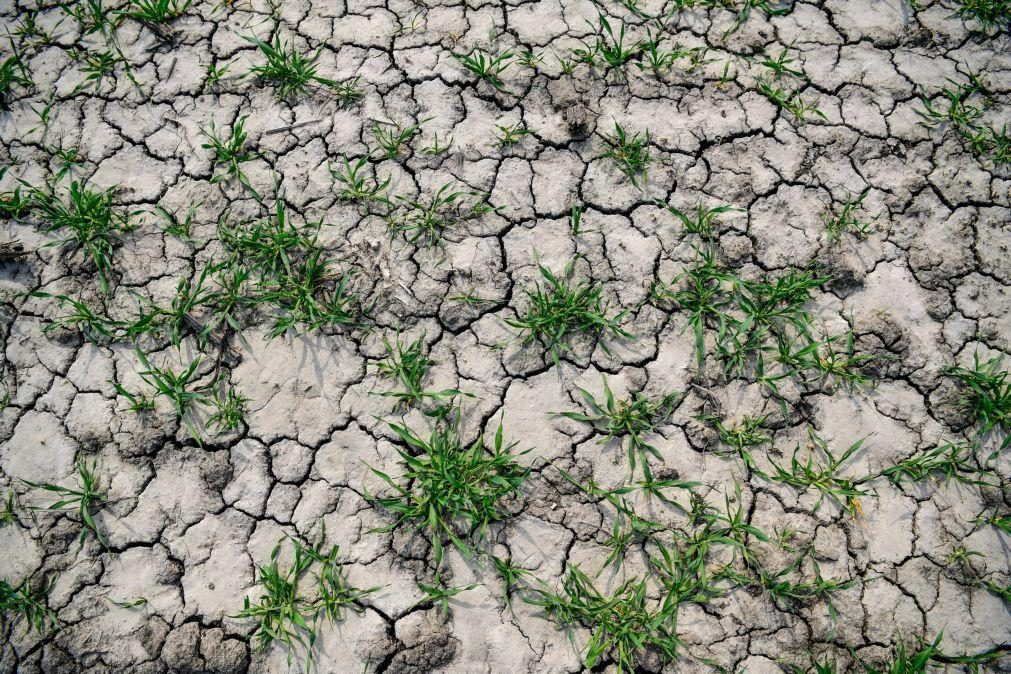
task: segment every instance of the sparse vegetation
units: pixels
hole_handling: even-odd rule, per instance
[[[549,350],[556,365],[562,355],[570,350],[568,339],[570,335],[588,334],[598,338],[605,334],[631,339],[631,335],[620,327],[627,311],[608,316],[608,302],[603,299],[603,286],[589,281],[574,284],[570,279],[573,269],[573,260],[559,277],[541,264],[538,268],[545,285],[537,282],[532,290],[527,290],[527,308],[514,318],[504,319],[508,325],[520,331],[520,337],[525,344],[539,343]]]
[[[630,469],[634,474],[637,464],[637,457],[646,481],[652,480],[652,473],[649,466],[650,457],[663,460],[659,451],[644,439],[644,435],[655,431],[655,426],[669,416],[681,397],[679,393],[670,393],[657,399],[651,399],[641,393],[634,393],[620,401],[616,401],[605,376],[602,380],[605,402],[599,403],[591,393],[582,388],[578,389],[590,414],[568,411],[555,413],[567,418],[591,424],[604,434],[601,445],[615,438],[627,438],[627,450]]]
[[[432,544],[438,585],[445,544],[450,543],[467,556],[472,555],[472,546],[486,535],[489,524],[506,517],[503,500],[514,496],[528,474],[515,460],[530,449],[514,455],[515,443],[506,445],[503,438],[503,427],[500,421],[490,452],[485,448],[483,435],[466,448],[460,433],[460,409],[443,411],[426,440],[407,427],[391,423],[390,427],[406,445],[407,449],[396,448],[405,472],[396,480],[371,466],[372,472],[384,481],[392,491],[392,496],[372,496],[372,500],[395,516],[395,522],[375,532],[392,531],[405,523],[423,531]]]
[[[360,589],[349,584],[344,566],[339,560],[339,548],[336,544],[327,552],[323,553],[323,534],[318,542],[311,546],[295,538],[282,538],[273,549],[268,563],[258,566],[256,577],[263,591],[255,604],[246,596],[241,610],[232,617],[242,619],[254,619],[258,624],[253,636],[258,650],[262,651],[277,642],[286,648],[289,667],[296,650],[304,652],[306,672],[312,671],[321,624],[325,620],[335,624],[344,620],[346,611],[360,612],[364,610],[363,599],[381,588]],[[293,551],[292,562],[285,568],[280,561],[281,546],[287,539]],[[306,582],[310,570],[314,571],[313,582]],[[312,585],[312,591],[306,590],[306,585]]]
[[[102,489],[97,471],[97,461],[93,461],[90,465],[80,457],[76,462],[77,487],[69,487],[47,483],[38,483],[25,480],[25,484],[33,488],[40,489],[54,494],[59,499],[48,506],[44,510],[53,511],[71,510],[77,513],[83,527],[79,537],[79,550],[91,533],[103,547],[107,547],[106,539],[95,520],[93,511],[106,502],[106,497]]]

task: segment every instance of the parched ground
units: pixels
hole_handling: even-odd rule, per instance
[[[1011,176],[1001,128],[1011,113],[1011,40],[1000,18],[987,34],[946,0],[799,0],[791,5],[651,2],[594,5],[585,0],[473,2],[198,0],[164,28],[136,20],[108,2],[104,24],[83,0],[63,7],[3,2],[10,81],[4,93],[0,239],[0,480],[7,505],[0,528],[4,672],[270,672],[306,669],[305,648],[263,643],[259,620],[240,613],[260,603],[273,550],[280,576],[290,573],[296,543],[336,554],[337,566],[313,559],[299,579],[295,604],[318,634],[310,663],[317,672],[809,671],[859,671],[936,644],[930,668],[961,670],[957,656],[976,656],[981,671],[1009,670],[1009,457],[1004,441],[1011,410],[1001,353],[1011,353]],[[465,555],[448,540],[440,561],[425,517],[405,522],[376,499],[410,488],[403,457],[427,455],[404,435],[494,446],[499,423],[522,480],[502,497],[484,536],[454,521]],[[529,316],[535,287],[553,296],[538,264],[590,299],[579,307],[609,323],[581,331],[574,315],[556,348],[514,324]],[[249,70],[267,62],[249,36],[290,44],[315,62],[317,81],[290,93]],[[588,395],[605,404],[605,381],[617,402],[638,399],[648,419],[633,469],[625,433],[555,412],[594,415]],[[461,391],[399,404],[387,350],[416,342],[432,364],[419,370],[423,391]],[[317,614],[317,577],[326,567],[360,592],[336,621]],[[997,378],[990,418],[972,410],[972,390],[953,365]],[[121,220],[91,221],[67,206],[72,182]],[[747,304],[789,276],[806,279],[749,320]],[[456,55],[504,57],[500,79],[476,77]],[[178,412],[154,380],[187,373],[176,389],[198,397]],[[208,145],[245,130],[231,174]],[[80,496],[42,486],[80,490],[82,466],[99,480],[83,521]],[[212,402],[231,389],[239,398],[231,430]],[[624,628],[647,636],[645,647],[622,651],[612,637]],[[638,140],[647,158],[643,174],[607,155],[630,156]],[[358,198],[341,182],[363,157]],[[376,132],[407,135],[395,151],[385,152]],[[437,419],[440,404],[460,410],[459,428]],[[652,70],[645,38],[671,57]],[[108,248],[101,264],[73,241]],[[223,291],[229,273],[246,274],[233,295]],[[424,588],[453,588],[444,605]],[[616,148],[616,123],[630,140]]]

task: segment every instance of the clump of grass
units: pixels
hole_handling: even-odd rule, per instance
[[[192,4],[192,0],[130,0],[129,4],[123,11],[125,16],[149,25],[160,27],[170,23],[184,15]]]
[[[793,582],[786,577],[800,567],[804,559],[808,557],[810,551],[805,551],[788,567],[775,573],[770,573],[762,569],[759,573],[759,582],[777,603],[789,605],[797,603],[804,603],[822,601],[827,605],[830,623],[834,626],[839,615],[831,598],[835,593],[849,589],[866,582],[859,579],[845,580],[826,578],[822,575],[820,567],[815,559],[811,556],[812,579],[808,581]]]
[[[380,154],[388,159],[396,159],[406,152],[414,138],[421,134],[421,124],[429,120],[422,120],[405,128],[398,124],[376,122],[372,129],[373,137],[379,147]]]
[[[762,77],[757,79],[757,89],[776,106],[788,112],[796,123],[806,123],[812,115],[819,117],[824,120],[828,118],[817,106],[817,101],[809,102],[804,100],[803,94],[800,89],[789,89],[779,85],[772,77]]]
[[[340,200],[369,204],[375,202],[389,205],[390,200],[382,194],[390,187],[392,178],[388,175],[381,183],[376,175],[368,176],[363,172],[369,163],[367,157],[361,157],[353,165],[346,156],[343,160],[343,167],[334,168],[330,167],[330,173],[341,187],[337,195]]]
[[[659,451],[642,437],[647,434],[655,432],[656,426],[668,418],[682,397],[679,393],[673,392],[654,400],[640,393],[635,393],[620,401],[616,401],[605,377],[602,377],[604,396],[603,404],[597,401],[591,393],[582,388],[578,389],[590,413],[572,412],[560,412],[554,413],[570,419],[591,424],[605,436],[599,441],[601,445],[615,438],[627,438],[627,451],[630,470],[634,473],[638,456],[641,463],[644,479],[648,481],[652,480],[652,473],[649,464],[649,455],[662,460]]]
[[[337,87],[339,82],[319,76],[317,62],[322,52],[322,48],[317,49],[312,55],[306,56],[299,52],[293,43],[284,43],[279,35],[275,35],[271,44],[252,36],[244,36],[243,39],[257,47],[266,59],[266,63],[252,67],[249,72],[264,81],[275,85],[277,98],[284,99],[296,95],[304,95],[314,86],[321,86],[329,88]]]
[[[859,486],[866,479],[855,479],[840,476],[840,470],[862,447],[864,439],[858,440],[837,456],[830,448],[827,442],[809,428],[808,456],[805,461],[797,458],[801,448],[799,444],[795,447],[788,467],[778,463],[770,457],[773,473],[766,475],[767,479],[783,483],[799,489],[816,489],[820,495],[813,507],[813,511],[817,512],[826,497],[855,516],[862,513],[859,498],[870,494]],[[816,452],[824,456],[824,461],[815,461]]]
[[[651,300],[661,306],[669,302],[688,314],[688,325],[694,333],[699,377],[703,374],[707,355],[706,334],[710,334],[715,342],[715,354],[723,366],[723,375],[752,378],[781,399],[777,382],[787,377],[798,377],[808,384],[839,384],[850,386],[868,383],[868,378],[861,370],[874,356],[857,353],[852,331],[836,335],[817,335],[812,317],[805,306],[813,299],[812,292],[832,278],[818,274],[817,268],[792,269],[783,274],[754,280],[740,278],[717,263],[714,246],[707,245],[698,247],[694,263],[668,283],[657,280],[650,289]]]
[[[693,234],[707,240],[713,240],[716,236],[719,216],[726,213],[743,211],[741,209],[725,205],[718,206],[711,208],[706,208],[700,203],[693,214],[686,213],[675,207],[668,204],[659,204],[678,220],[687,234]]]
[[[122,214],[114,207],[113,190],[93,191],[75,180],[69,187],[66,201],[60,198],[53,189],[33,189],[31,193],[31,205],[33,212],[41,217],[46,223],[42,230],[48,233],[67,234],[64,238],[47,245],[62,247],[74,253],[81,252],[94,264],[102,290],[108,294],[113,252],[123,233],[133,230],[135,226],[127,215]]]
[[[922,91],[920,97],[923,108],[915,111],[921,118],[920,125],[932,129],[946,125],[954,130],[975,155],[989,161],[997,168],[1011,165],[1011,137],[1008,133],[1006,123],[1001,129],[981,125],[979,121],[985,114],[984,108],[971,102],[981,96],[989,101],[987,87],[976,75],[969,73],[969,84],[960,84],[948,79],[949,85],[942,87],[939,93],[939,101],[937,104]]]
[[[525,137],[531,133],[524,125],[522,121],[509,125],[497,125],[498,132],[495,136],[495,147],[500,148],[511,147],[520,143]]]
[[[479,82],[482,81],[486,82],[497,91],[505,91],[505,84],[501,77],[511,64],[515,54],[511,51],[507,51],[497,56],[492,55],[476,47],[469,55],[453,53],[453,55],[469,73],[477,77]]]
[[[378,373],[385,378],[395,381],[401,386],[402,390],[381,392],[381,396],[394,398],[398,407],[411,408],[419,405],[426,400],[446,400],[460,395],[471,396],[456,389],[444,389],[437,391],[426,390],[423,383],[433,362],[425,352],[424,334],[408,344],[403,343],[398,334],[395,345],[384,336],[383,342],[386,352],[385,356],[375,363]]]
[[[998,356],[982,362],[977,350],[973,358],[972,367],[951,366],[946,373],[958,380],[965,390],[961,403],[964,410],[978,426],[981,434],[985,434],[996,428],[1005,436],[1002,447],[1011,442],[1011,374],[1002,368],[1003,356]]]
[[[619,123],[614,121],[614,133],[605,135],[603,140],[606,148],[603,157],[614,161],[622,173],[638,188],[640,179],[646,181],[648,168],[652,161],[649,147],[650,139],[648,131],[631,133],[627,132]]]
[[[260,195],[252,186],[248,178],[242,169],[240,164],[254,160],[258,155],[246,148],[248,134],[245,129],[245,122],[249,115],[242,115],[234,122],[229,136],[220,136],[217,130],[213,119],[204,134],[208,140],[201,146],[213,152],[215,164],[222,168],[221,172],[212,177],[211,183],[216,184],[229,179],[235,179],[251,193],[257,200],[261,199]]]
[[[978,24],[982,34],[987,36],[1011,29],[1011,0],[954,0],[954,15],[965,22]]]
[[[17,517],[16,504],[15,506],[16,495],[13,489],[9,487],[6,501],[2,510],[0,510],[0,525],[10,524],[16,521]],[[0,406],[0,410],[6,407],[6,403],[9,399],[9,395],[5,391],[5,396],[0,396],[0,402],[4,402],[4,406]]]
[[[756,472],[761,472],[751,452],[752,448],[771,442],[772,438],[765,432],[768,416],[754,417],[745,414],[740,420],[729,425],[714,415],[710,414],[704,414],[696,417],[713,425],[721,441],[743,460],[749,469]]]
[[[623,75],[625,66],[640,54],[643,44],[641,40],[626,45],[626,26],[622,21],[620,29],[616,35],[610,23],[603,14],[598,14],[598,25],[595,36],[595,43],[590,50],[593,55],[600,58],[603,64]]]
[[[828,239],[832,243],[838,243],[842,238],[844,234],[849,234],[860,240],[866,239],[873,231],[875,218],[869,222],[857,217],[856,213],[861,207],[864,200],[870,192],[870,187],[856,196],[850,194],[839,207],[831,206],[822,214],[822,219]]]
[[[68,312],[53,319],[42,328],[42,332],[47,335],[56,330],[66,329],[79,331],[84,338],[90,342],[95,343],[102,341],[112,341],[119,337],[125,324],[119,321],[115,321],[96,311],[82,301],[63,294],[54,294],[42,291],[31,292],[32,297],[56,300],[61,306],[68,307]]]
[[[207,426],[216,428],[217,432],[222,433],[237,430],[245,420],[249,398],[234,388],[228,387],[223,393],[216,388],[211,399],[215,410],[207,419]]]
[[[612,316],[607,315],[608,303],[603,298],[603,287],[599,284],[588,281],[573,283],[570,278],[574,261],[570,261],[562,275],[557,276],[543,265],[539,265],[539,270],[545,285],[536,282],[534,289],[526,291],[528,304],[525,312],[504,320],[508,325],[519,330],[524,344],[539,343],[550,350],[555,364],[559,363],[560,356],[570,350],[567,340],[570,335],[591,334],[598,338],[606,333],[625,338],[631,338],[631,334],[619,327],[629,311],[624,310]]]
[[[19,616],[24,624],[24,633],[14,639],[19,640],[33,630],[42,638],[60,627],[56,614],[48,607],[46,597],[49,587],[39,591],[33,591],[27,578],[15,587],[4,579],[0,579],[0,615],[5,623],[12,624]]]
[[[880,474],[896,485],[907,481],[918,482],[934,477],[946,483],[953,480],[962,484],[987,485],[992,483],[983,478],[984,473],[976,467],[973,446],[967,443],[957,443],[945,442],[937,446],[897,462],[893,466],[883,469]]]
[[[391,423],[390,428],[407,444],[407,449],[396,448],[405,472],[397,480],[370,466],[371,471],[391,487],[395,494],[386,497],[372,496],[373,501],[395,515],[396,522],[373,531],[386,532],[408,524],[422,531],[432,541],[437,584],[441,570],[444,546],[448,541],[464,554],[470,557],[473,543],[479,542],[486,533],[489,524],[504,518],[503,501],[515,495],[529,473],[514,460],[531,450],[513,454],[516,443],[505,445],[503,438],[503,427],[500,421],[490,452],[485,449],[483,437],[478,437],[469,448],[464,446],[459,430],[460,411],[443,411],[426,440],[406,427]]]
[[[525,602],[543,609],[548,618],[566,627],[583,626],[589,630],[589,639],[584,647],[583,663],[585,668],[593,669],[608,658],[612,660],[618,673],[636,671],[636,666],[647,648],[658,652],[663,662],[676,660],[678,641],[671,615],[671,608],[666,606],[659,610],[653,608],[645,578],[625,581],[610,594],[605,594],[596,588],[590,578],[576,566],[572,566],[563,580],[560,591],[553,591],[546,586],[534,588],[532,595],[524,598]]]
[[[273,549],[268,563],[258,566],[258,579],[263,591],[255,605],[246,597],[241,611],[230,617],[255,620],[259,623],[253,635],[257,650],[262,652],[277,642],[286,648],[289,668],[296,649],[305,653],[305,670],[311,672],[321,624],[324,619],[334,624],[342,622],[348,609],[358,613],[364,610],[363,599],[380,588],[360,589],[349,584],[344,566],[339,560],[339,546],[335,545],[326,553],[322,552],[322,535],[316,545],[310,546],[295,538],[287,538],[294,551],[292,564],[283,569],[279,561],[281,545],[287,539],[281,538]],[[311,584],[314,589],[311,593],[306,593],[305,586]],[[310,570],[314,571],[311,583],[306,582]]]
[[[168,398],[177,417],[183,420],[196,405],[206,405],[210,403],[205,387],[194,386],[201,360],[199,356],[191,361],[180,373],[168,368],[153,365],[143,351],[136,349],[136,356],[145,369],[138,373],[142,380],[154,390],[154,396]]]
[[[498,210],[487,202],[487,195],[478,192],[462,190],[454,191],[455,183],[444,183],[428,201],[400,198],[401,204],[407,211],[391,214],[388,220],[391,231],[404,234],[409,242],[433,246],[441,242],[444,231],[461,223]]]
[[[100,479],[97,473],[97,460],[90,465],[83,459],[78,459],[76,463],[77,487],[69,487],[47,483],[38,483],[25,480],[25,484],[33,488],[41,489],[56,495],[59,499],[44,509],[50,511],[75,510],[80,518],[83,526],[79,539],[79,549],[82,547],[89,534],[93,534],[103,548],[107,548],[106,540],[93,517],[93,511],[107,500],[101,486]]]
[[[5,58],[0,65],[0,109],[5,110],[9,109],[10,98],[14,95],[16,87],[26,90],[33,86],[30,72],[27,67],[20,52],[14,46],[12,39],[10,45],[13,53]]]

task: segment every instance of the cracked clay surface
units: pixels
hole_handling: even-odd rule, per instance
[[[982,125],[999,129],[1011,113],[1011,38],[1006,30],[983,38],[942,0],[798,0],[781,16],[753,9],[734,31],[737,10],[677,7],[675,2],[322,0],[195,2],[165,30],[126,17],[112,36],[123,59],[107,76],[88,81],[81,54],[104,50],[109,38],[56,6],[7,0],[0,16],[31,71],[32,86],[15,87],[0,115],[4,193],[77,181],[96,191],[112,189],[114,209],[134,225],[115,236],[105,292],[92,259],[66,247],[35,208],[0,220],[0,242],[18,242],[25,252],[0,262],[0,487],[13,495],[13,515],[0,525],[0,578],[44,593],[59,629],[33,631],[11,611],[4,619],[0,672],[304,672],[304,650],[257,646],[257,621],[237,614],[263,594],[260,571],[284,536],[336,546],[349,584],[372,589],[337,621],[320,620],[311,669],[322,672],[611,672],[619,667],[613,650],[587,664],[592,623],[561,625],[544,608],[524,601],[581,569],[604,595],[645,577],[650,611],[663,601],[655,541],[683,550],[706,517],[737,511],[749,529],[701,557],[720,591],[681,599],[676,622],[677,660],[664,660],[653,645],[633,655],[636,669],[651,672],[777,672],[834,659],[843,672],[936,637],[945,656],[1008,652],[1009,534],[990,523],[1009,514],[1011,458],[996,429],[982,437],[960,402],[965,391],[948,370],[1011,352],[1011,172],[980,155],[949,125],[923,126],[921,98],[974,77],[985,83]],[[527,475],[467,556],[449,543],[438,566],[430,532],[403,523],[374,499],[393,492],[375,471],[399,480],[408,446],[390,422],[427,439],[440,398],[405,407],[388,395],[403,388],[378,370],[388,343],[420,340],[430,361],[423,388],[454,391],[465,448],[481,436],[490,451],[498,426]],[[209,305],[195,308],[180,327],[104,335],[58,320],[72,310],[61,294],[125,325],[152,306],[169,308],[206,268],[236,255],[225,234],[276,217],[277,202],[330,263],[321,285],[346,274],[357,300],[353,323],[301,322],[274,331],[279,310],[269,302],[238,305],[235,322],[201,338]],[[801,268],[825,276],[804,304],[815,337],[844,334],[859,355],[857,384],[784,364],[775,392],[748,367],[727,368],[714,315],[705,318],[701,370],[691,312],[673,294],[657,299],[657,282],[679,289],[704,250],[737,279],[774,279]],[[557,353],[508,324],[528,311],[540,266],[602,290],[601,305],[623,331],[572,332]],[[658,499],[636,489],[644,473],[630,467],[625,440],[555,412],[588,412],[582,388],[602,402],[605,380],[616,398],[675,396],[668,413],[647,432],[653,478],[680,482]],[[211,433],[206,405],[180,419],[164,396],[139,413],[117,389],[152,394],[137,353],[179,373],[200,357],[189,388],[226,386],[246,397],[244,417],[235,429]],[[275,83],[246,73],[265,58],[247,36],[281,39],[317,60],[319,78],[360,87],[361,100],[345,100],[323,85],[278,99]],[[840,499],[768,476],[815,451],[815,437],[838,453],[864,439],[836,475],[858,481],[859,496]],[[985,486],[942,478],[890,481],[884,470],[945,442],[968,443]],[[430,241],[396,229],[390,215],[430,201],[445,184],[486,199],[491,208],[458,215]],[[655,73],[640,48],[621,69],[573,58],[600,35],[600,12],[628,45],[659,34],[683,55]],[[79,462],[95,466],[104,500],[90,509],[104,546],[72,509],[44,510],[60,498],[32,484],[77,485]],[[239,164],[248,186],[226,174],[207,145],[211,123],[221,135],[244,123],[250,157]],[[633,181],[607,154],[616,124],[647,141],[649,167]],[[603,492],[631,484],[626,504],[655,525],[623,542],[620,563],[611,557],[617,510]],[[348,199],[331,171],[364,157],[369,185],[390,178],[384,203]],[[474,51],[513,55],[499,88],[470,74],[457,57]],[[843,588],[793,599],[772,594],[759,569],[799,584],[830,578]],[[869,230],[829,237],[825,217],[862,194],[854,214]],[[800,119],[762,92],[761,83],[801,93],[819,111]],[[667,205],[694,217],[697,207],[732,206],[713,220],[711,233],[688,232]],[[739,452],[720,431],[763,418],[761,440]],[[410,129],[419,129],[392,158],[381,151],[374,129]],[[526,570],[507,602],[491,556]],[[794,74],[775,75],[760,62],[787,49]],[[157,208],[191,222],[187,236],[168,230]],[[440,605],[420,585],[466,588]],[[981,663],[981,671],[1011,671],[1007,656]],[[30,14],[47,38],[17,32]],[[279,548],[281,569],[293,562],[287,541]],[[526,131],[501,143],[504,127]],[[774,341],[763,357],[778,364]],[[965,669],[949,659],[937,671]]]

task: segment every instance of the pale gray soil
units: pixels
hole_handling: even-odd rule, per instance
[[[466,441],[483,429],[489,444],[500,421],[531,473],[477,549],[510,559],[553,589],[576,564],[606,593],[650,571],[651,544],[633,543],[622,565],[603,568],[616,509],[566,483],[558,468],[608,489],[630,479],[624,445],[550,412],[585,410],[578,386],[602,398],[602,372],[616,395],[685,393],[672,415],[646,436],[663,458],[652,460],[658,476],[701,483],[693,491],[719,513],[738,497],[747,522],[816,559],[823,578],[855,582],[826,600],[777,601],[757,583],[679,609],[680,660],[663,666],[652,650],[637,658],[642,671],[782,671],[828,656],[844,671],[856,655],[880,663],[898,643],[937,637],[945,655],[976,654],[1011,642],[1008,604],[979,579],[1008,587],[1010,538],[984,520],[1010,512],[1008,490],[929,479],[895,485],[882,477],[865,482],[856,514],[811,490],[761,479],[697,415],[714,414],[728,423],[768,414],[771,441],[751,449],[761,470],[806,453],[810,426],[838,452],[866,438],[840,475],[867,476],[941,442],[977,438],[947,367],[1011,351],[1011,176],[969,148],[949,126],[919,126],[920,87],[930,95],[973,72],[986,81],[991,101],[984,120],[1000,128],[1011,112],[1011,41],[1007,33],[981,40],[940,1],[799,0],[789,15],[768,18],[758,9],[725,40],[735,14],[720,10],[686,10],[669,21],[667,46],[713,48],[694,71],[686,57],[660,76],[628,64],[625,75],[580,64],[567,76],[558,63],[592,36],[598,11],[586,0],[415,3],[398,0],[304,0],[219,6],[198,0],[165,39],[130,19],[116,33],[140,89],[122,75],[77,90],[84,76],[65,48],[102,41],[53,8],[37,15],[56,43],[26,50],[35,87],[17,90],[0,116],[6,193],[22,179],[39,186],[61,168],[46,149],[77,147],[84,161],[62,179],[115,190],[116,206],[140,223],[113,250],[108,298],[87,259],[52,248],[37,216],[0,221],[0,241],[18,241],[28,253],[0,263],[0,377],[10,401],[0,413],[0,485],[16,492],[14,520],[0,525],[0,578],[47,592],[61,629],[42,637],[11,616],[4,622],[0,672],[287,672],[285,648],[255,649],[255,622],[234,615],[261,594],[257,571],[283,534],[339,545],[352,584],[379,588],[340,624],[322,624],[314,666],[320,672],[581,672],[589,629],[559,627],[517,593],[508,607],[489,557],[447,552],[441,581],[471,588],[451,598],[447,617],[416,585],[433,582],[436,571],[429,534],[368,532],[395,519],[368,496],[389,491],[367,466],[401,476],[393,420],[426,437],[430,420],[375,393],[398,389],[370,364],[383,355],[383,340],[424,338],[434,362],[425,387],[461,389]],[[234,432],[192,434],[161,398],[154,413],[134,414],[113,387],[145,391],[134,346],[126,339],[86,341],[76,329],[41,330],[69,308],[27,292],[67,294],[119,320],[135,319],[142,298],[170,307],[179,281],[226,257],[217,224],[267,218],[279,193],[296,224],[323,220],[318,242],[372,310],[363,325],[269,338],[270,312],[244,313],[242,335],[199,348],[189,327],[177,350],[166,333],[138,341],[153,363],[181,370],[201,351],[200,384],[222,377],[249,399],[246,421]],[[697,374],[690,314],[669,303],[648,303],[650,283],[683,272],[702,243],[656,202],[686,210],[723,204],[740,208],[717,219],[718,261],[746,279],[816,263],[835,279],[815,291],[807,308],[826,335],[853,330],[856,352],[878,356],[861,370],[871,383],[852,387],[814,377],[788,377],[780,383],[785,407],[751,377],[723,377],[715,357]],[[430,198],[444,182],[485,194],[501,210],[447,228],[440,246],[414,246],[356,204],[340,202],[328,165],[374,152],[373,120],[422,127],[404,157],[374,162],[391,195]],[[634,337],[575,338],[557,366],[543,346],[523,344],[505,321],[525,311],[539,263],[559,274],[575,258],[572,279],[601,282],[610,315],[628,309],[621,327]],[[325,91],[278,101],[270,85],[242,75],[263,56],[240,36],[276,32],[308,54],[320,46],[320,75],[339,81],[359,75],[364,98],[346,107]],[[74,486],[77,458],[94,459],[108,500],[92,511],[109,548],[89,535],[78,552],[79,513],[32,510],[57,499],[24,481]],[[825,114],[800,124],[756,90],[762,67],[747,58],[790,46],[809,83],[790,81]],[[204,131],[212,121],[225,133],[243,115],[255,160],[241,164],[263,204],[232,179],[218,183]],[[616,120],[630,132],[648,132],[653,162],[640,190],[602,156]],[[528,50],[545,55],[536,70],[514,63],[503,74],[507,93],[478,81],[451,56],[479,46],[493,54]],[[856,216],[874,225],[871,236],[828,239],[822,214],[869,189]],[[669,530],[687,531],[683,513],[639,495],[634,507]],[[798,555],[752,537],[748,544],[765,569],[785,570]],[[193,206],[192,242],[161,231],[155,205],[183,215]],[[603,5],[617,31],[624,17],[630,42],[646,36],[645,22],[616,2]],[[496,127],[521,122],[531,132],[513,147],[495,147]],[[1011,469],[1006,448],[990,462],[989,480],[1006,484]],[[1,21],[12,30],[33,4],[3,2]],[[454,142],[444,156],[421,153],[436,137]],[[219,84],[207,86],[208,64],[231,65]],[[742,559],[722,548],[710,559],[713,568]],[[585,204],[580,233],[572,234],[571,205]],[[47,130],[35,115],[54,94]],[[950,558],[960,548],[981,553],[962,565]],[[651,16],[672,8],[652,0],[640,8]],[[991,438],[976,452],[981,463],[1000,443]],[[807,559],[788,577],[811,581]],[[668,496],[688,507],[689,493],[674,488]],[[491,301],[470,305],[458,298],[469,293]],[[981,668],[1007,671],[1007,658]],[[593,671],[614,670],[606,655]],[[305,667],[297,649],[289,669]]]

